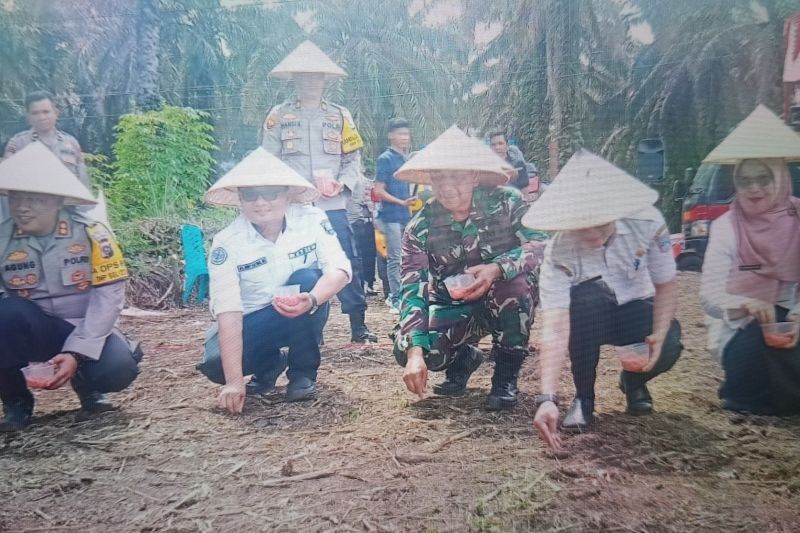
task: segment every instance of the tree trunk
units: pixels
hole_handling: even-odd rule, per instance
[[[136,67],[134,72],[138,78],[135,94],[135,104],[142,111],[156,110],[162,108],[162,101],[159,92],[159,59],[158,55],[160,36],[160,21],[157,3],[158,0],[137,0],[137,45],[135,62]]]

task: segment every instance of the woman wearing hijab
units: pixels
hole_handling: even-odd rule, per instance
[[[701,297],[705,311],[712,318],[709,333],[710,349],[721,361],[726,376],[719,392],[723,408],[735,411],[765,414],[800,410],[800,392],[798,388],[800,349],[797,345],[797,332],[784,349],[767,346],[761,325],[794,320],[800,329],[800,217],[800,199],[791,197],[791,179],[784,159],[744,159],[735,167],[734,178],[736,194],[730,211],[714,222],[704,264]]]

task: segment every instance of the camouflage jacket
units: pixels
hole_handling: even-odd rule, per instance
[[[443,282],[446,277],[464,272],[466,268],[480,264],[495,263],[501,268],[503,279],[510,279],[527,272],[532,278],[542,259],[542,242],[547,238],[547,234],[524,227],[521,221],[528,208],[519,191],[510,187],[477,187],[473,194],[472,210],[467,220],[461,222],[455,221],[449,211],[434,199],[429,200],[423,208],[409,223],[403,237],[401,273],[401,295],[400,334],[406,337],[407,346],[419,346],[428,351],[428,305],[457,306],[462,302],[452,300]]]

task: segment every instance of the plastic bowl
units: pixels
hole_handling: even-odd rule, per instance
[[[623,369],[627,371],[641,373],[649,361],[650,353],[650,348],[648,344],[644,343],[636,343],[624,346],[620,346],[616,348]]]
[[[49,363],[31,363],[22,369],[24,375],[29,388],[41,389],[46,387],[50,382],[57,372],[55,366]]]
[[[275,289],[273,295],[273,300],[276,300],[281,303],[288,305],[295,305],[299,303],[300,285],[289,285],[287,286],[282,286]]]
[[[444,283],[447,288],[450,295],[454,300],[462,300],[466,294],[466,290],[475,283],[475,277],[470,274],[460,274],[445,278]]]
[[[797,346],[800,329],[800,324],[793,322],[778,322],[780,323],[764,324],[761,325],[762,331],[766,345],[772,348],[785,349],[791,349]]]

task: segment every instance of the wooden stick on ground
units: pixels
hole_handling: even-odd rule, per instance
[[[331,469],[327,470],[321,470],[293,476],[266,480],[260,483],[263,487],[278,487],[286,485],[290,483],[310,480],[321,479],[335,475],[336,471]]]

